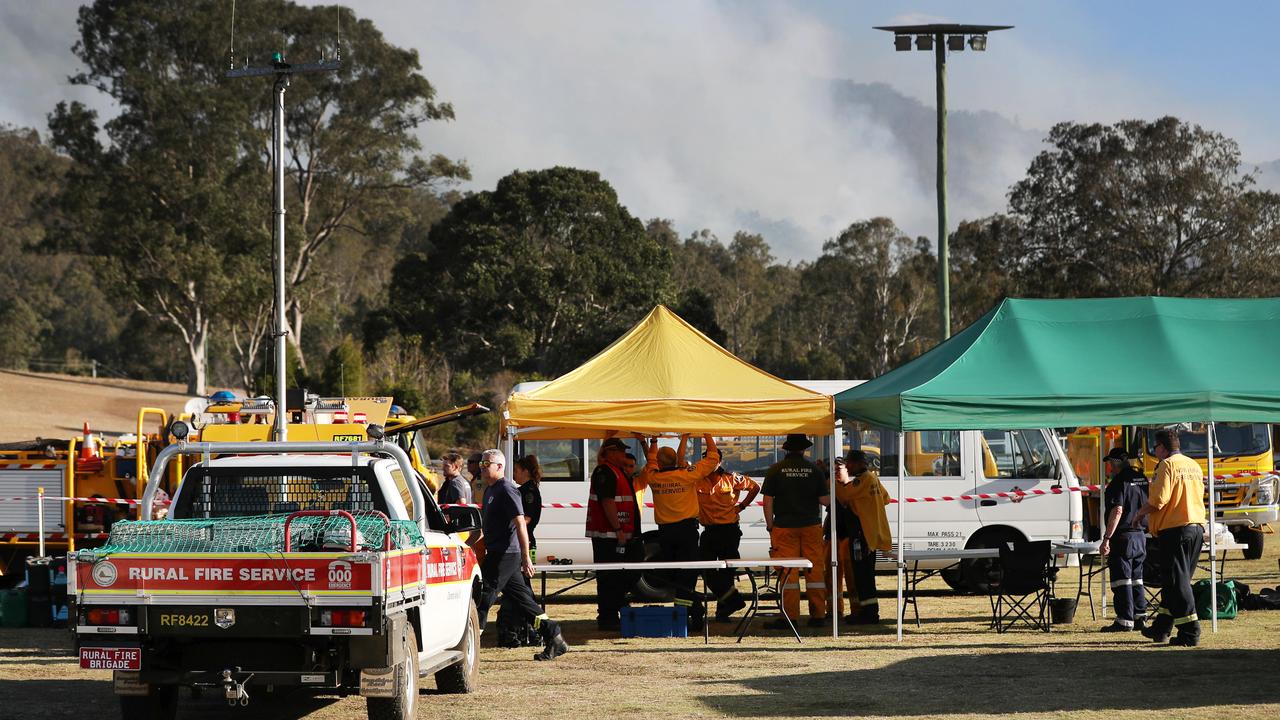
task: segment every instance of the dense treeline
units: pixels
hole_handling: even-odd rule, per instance
[[[392,393],[415,412],[475,399],[492,402],[519,379],[554,377],[597,352],[659,302],[666,303],[729,350],[775,374],[793,379],[874,377],[932,347],[938,335],[933,241],[906,236],[890,218],[854,218],[811,259],[779,261],[764,236],[739,231],[725,241],[707,229],[678,228],[670,219],[637,219],[600,174],[574,167],[512,172],[492,189],[460,194],[455,183],[468,177],[466,164],[423,151],[417,130],[426,123],[453,121],[453,107],[438,98],[413,51],[391,46],[368,20],[344,21],[345,70],[339,75],[297,77],[288,93],[289,316],[293,381],[324,393]],[[105,374],[184,381],[194,393],[227,386],[262,392],[270,359],[270,221],[269,84],[223,80],[219,3],[101,0],[81,10],[75,53],[85,68],[71,80],[106,92],[120,111],[104,123],[79,103],[51,108],[48,131],[0,128],[0,368],[72,369],[92,359]],[[1006,296],[1058,297],[1145,294],[1216,296],[1269,295],[1280,271],[1280,196],[1256,190],[1232,139],[1168,117],[1108,125],[1065,123],[1054,127],[1023,179],[1010,189],[1007,212],[960,223],[951,237],[953,330],[965,326]],[[307,8],[275,0],[250,5],[236,50],[260,62],[279,42],[299,61],[328,52],[333,8]],[[481,418],[442,442],[484,438],[493,422]]]

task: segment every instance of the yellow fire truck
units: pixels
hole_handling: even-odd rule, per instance
[[[1265,533],[1273,532],[1271,524],[1280,519],[1280,475],[1276,472],[1273,451],[1271,425],[1257,423],[1215,423],[1214,469],[1216,490],[1216,522],[1227,526],[1238,541],[1248,546],[1243,555],[1250,560],[1262,557]],[[1100,459],[1112,446],[1124,447],[1132,458],[1140,459],[1145,473],[1151,477],[1158,462],[1152,454],[1155,428],[1126,427],[1080,428],[1067,437],[1068,450],[1078,477],[1090,484],[1106,484],[1105,470]],[[1197,461],[1204,472],[1208,471],[1207,431],[1202,423],[1178,430],[1182,453]],[[1091,509],[1085,515],[1096,523],[1098,517],[1097,496],[1090,497]],[[1206,507],[1209,500],[1206,489]]]
[[[38,554],[42,532],[45,555],[62,555],[77,548],[101,545],[115,520],[137,518],[136,502],[148,482],[148,471],[158,452],[170,443],[169,422],[181,418],[191,429],[190,441],[247,442],[269,440],[274,420],[274,404],[270,398],[239,398],[222,391],[173,418],[159,408],[141,408],[138,413],[136,432],[108,442],[86,428],[81,438],[13,443],[0,447],[0,588],[20,581],[25,558]],[[323,398],[300,391],[289,398],[289,441],[365,441],[369,424],[384,425],[387,435],[409,454],[413,466],[434,493],[441,480],[434,468],[421,431],[490,410],[476,403],[417,418],[405,412],[388,397]],[[179,460],[169,467],[160,487],[171,496],[180,482],[184,468]],[[42,488],[45,501],[38,500]]]
[[[10,443],[0,448],[0,586],[9,586],[21,579],[24,558],[38,554],[42,534],[46,554],[61,554],[82,546],[94,546],[103,543],[112,523],[119,519],[136,517],[136,505],[126,502],[140,497],[147,482],[148,463],[168,441],[165,432],[170,417],[163,409],[146,407],[138,411],[136,431],[108,443],[85,426],[81,437],[68,440],[39,439],[31,442]],[[175,471],[162,480],[161,487],[171,493],[179,477]],[[153,433],[145,431],[149,420],[155,421]]]

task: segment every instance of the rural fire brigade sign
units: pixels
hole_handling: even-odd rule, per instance
[[[330,557],[291,556],[286,559],[268,556],[227,558],[193,555],[188,557],[168,555],[162,557],[117,555],[92,565],[77,565],[78,585],[85,592],[119,593],[180,591],[185,594],[216,593],[330,592],[371,591],[373,578],[372,566],[366,563],[355,563]]]
[[[81,647],[80,652],[80,668],[85,669],[114,670],[140,670],[141,664],[141,649],[136,647]]]

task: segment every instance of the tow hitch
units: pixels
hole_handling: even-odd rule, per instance
[[[224,688],[224,695],[230,707],[238,704],[243,707],[249,706],[250,698],[244,686],[253,676],[252,672],[238,682],[233,675],[243,672],[238,666],[234,671],[225,668],[222,673],[222,681]]]

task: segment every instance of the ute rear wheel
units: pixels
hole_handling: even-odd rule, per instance
[[[458,694],[472,693],[478,684],[479,623],[477,610],[474,601],[470,601],[467,624],[462,638],[453,649],[462,653],[462,660],[435,673],[437,687],[441,693]]]
[[[119,696],[122,717],[128,720],[135,718],[153,718],[157,720],[172,720],[177,717],[178,695],[178,687],[171,685],[164,686],[152,686],[149,694],[144,696]]]
[[[405,622],[405,631],[401,638],[401,656],[407,658],[396,665],[395,670],[397,693],[395,697],[383,698],[367,697],[367,711],[369,720],[412,720],[416,715],[416,704],[418,696],[418,680],[419,660],[416,635],[412,622]]]

